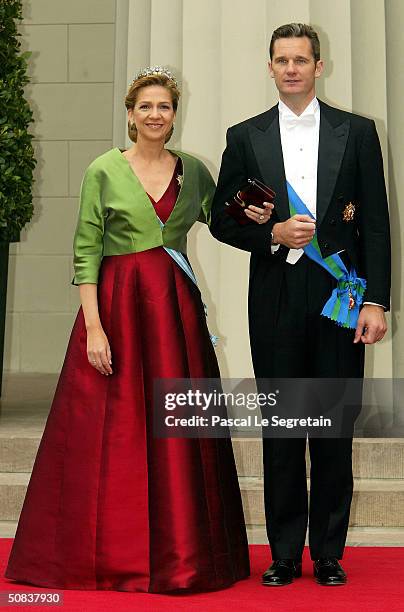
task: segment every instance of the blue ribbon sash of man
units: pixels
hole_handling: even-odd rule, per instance
[[[357,276],[355,269],[352,266],[349,273],[344,263],[338,254],[333,254],[325,258],[322,257],[319,246],[316,232],[312,240],[303,250],[308,257],[328,271],[337,281],[337,285],[332,294],[324,306],[321,315],[327,317],[342,327],[354,329],[356,328],[359,315],[359,308],[363,301],[363,297],[366,287],[366,280]],[[291,183],[287,182],[287,188],[289,203],[290,215],[301,214],[309,215],[315,222],[315,218],[290,184]]]

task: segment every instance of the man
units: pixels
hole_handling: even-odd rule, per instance
[[[384,312],[390,304],[390,244],[388,210],[380,145],[373,121],[326,105],[315,97],[315,81],[323,71],[318,35],[310,26],[296,23],[282,26],[273,32],[270,47],[269,72],[279,92],[279,104],[264,113],[229,128],[212,213],[211,233],[219,240],[250,252],[249,320],[250,340],[256,378],[291,377],[362,378],[364,363],[364,345],[380,341],[387,330]],[[346,575],[338,561],[342,558],[347,533],[353,486],[352,465],[352,438],[309,438],[311,466],[310,513],[308,507],[305,458],[306,438],[263,439],[264,488],[267,529],[273,562],[263,576],[263,584],[276,586],[288,584],[301,574],[301,561],[308,519],[310,550],[317,582],[324,585],[337,585],[346,583]],[[349,310],[363,302],[354,329],[345,328],[320,313],[338,283],[331,274],[303,251],[315,235],[323,259],[337,253],[348,271],[352,268],[367,281],[363,299],[349,293]],[[275,207],[270,221],[262,225],[239,225],[226,211],[226,203],[249,179],[257,177],[276,192]],[[304,205],[303,211],[295,215],[290,203],[293,192]]]

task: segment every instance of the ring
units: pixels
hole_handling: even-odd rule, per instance
[[[95,365],[96,363],[96,361],[92,361],[91,363]]]
[[[259,218],[259,220],[263,220],[264,219],[264,215],[260,215]]]

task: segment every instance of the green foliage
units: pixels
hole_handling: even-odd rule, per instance
[[[32,145],[32,135],[28,133],[29,124],[33,121],[32,112],[24,96],[24,87],[29,81],[27,74],[27,59],[30,53],[21,53],[20,49],[21,45],[18,39],[17,24],[22,18],[22,0],[0,0],[0,242],[18,241],[20,231],[33,216],[32,194],[33,172],[36,162]]]

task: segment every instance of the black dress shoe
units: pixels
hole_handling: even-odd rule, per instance
[[[347,578],[346,574],[336,558],[323,558],[314,562],[314,575],[318,584],[327,586],[342,585],[347,582]]]
[[[302,566],[301,561],[297,561],[288,559],[283,559],[279,560],[275,560],[262,576],[262,584],[266,586],[283,586],[292,583],[294,578],[301,577],[302,573]]]

